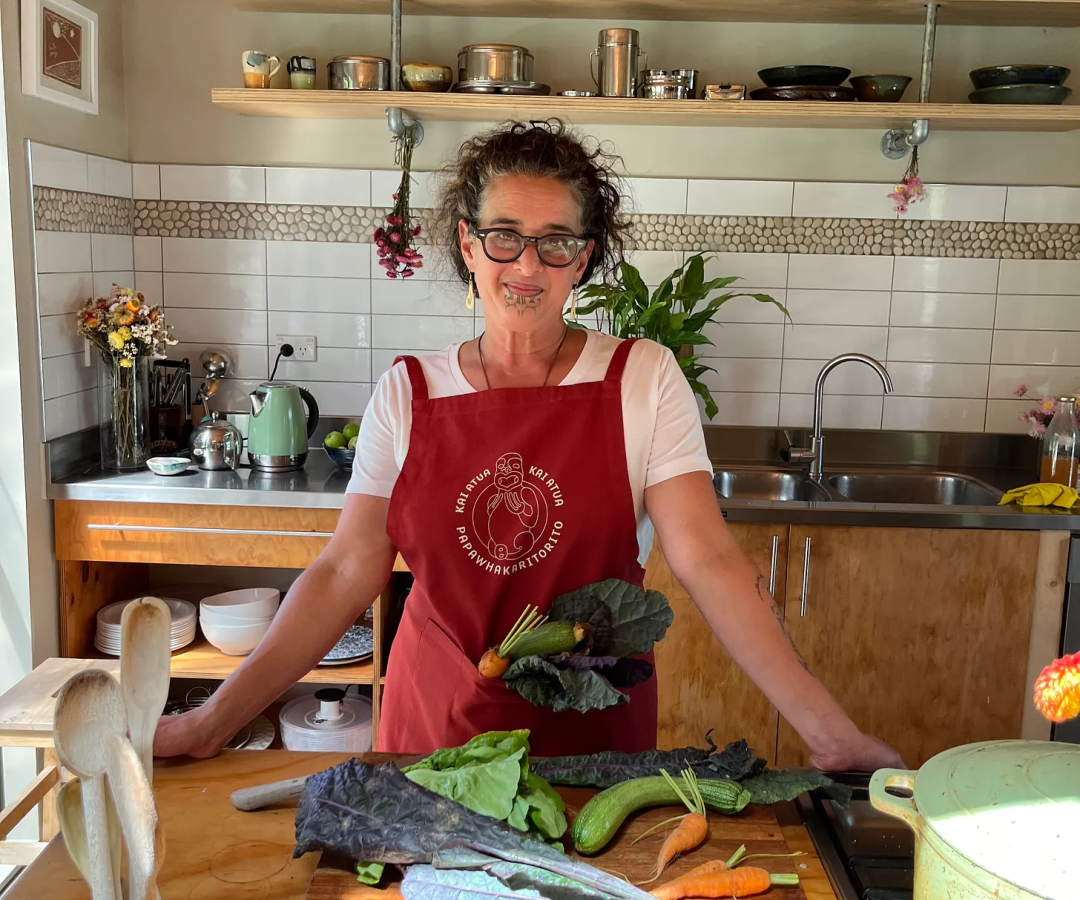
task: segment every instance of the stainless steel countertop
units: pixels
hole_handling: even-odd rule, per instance
[[[48,485],[47,499],[83,500],[145,503],[341,509],[350,475],[338,470],[320,449],[312,449],[304,471],[287,474],[262,474],[245,467],[235,472],[208,472],[192,468],[182,476],[164,477],[145,471],[129,474],[105,473],[95,467]],[[728,521],[786,524],[904,527],[974,528],[1030,530],[1080,530],[1080,512],[993,506],[989,507],[901,504],[874,504],[849,502],[757,501],[720,500]],[[979,470],[977,475],[1003,489],[1017,482]]]

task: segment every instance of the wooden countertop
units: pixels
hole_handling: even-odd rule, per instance
[[[234,789],[315,773],[350,758],[351,754],[280,751],[227,751],[211,760],[157,760],[154,787],[166,834],[166,856],[158,887],[164,900],[303,900],[306,896],[338,900],[389,897],[394,893],[360,887],[352,876],[340,878],[322,868],[312,894],[307,893],[320,860],[317,853],[293,860],[295,803],[253,813],[235,811],[228,799]],[[775,889],[768,896],[781,900],[794,900],[804,893],[807,900],[836,900],[804,829],[796,821],[778,824],[765,807],[719,821],[712,840],[730,851],[743,841],[763,841],[809,852],[796,860],[775,860],[777,871],[799,871],[803,889]],[[89,893],[58,836],[10,889],[7,900],[89,900]],[[641,856],[655,855],[654,838],[642,843]],[[645,826],[644,816],[663,817],[658,809],[637,819]],[[603,855],[595,860],[603,866]]]

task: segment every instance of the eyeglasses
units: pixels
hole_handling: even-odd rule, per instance
[[[470,232],[480,240],[486,256],[492,261],[500,263],[508,263],[516,261],[523,253],[527,244],[534,244],[541,262],[549,267],[564,268],[574,263],[588,244],[588,240],[567,234],[555,234],[538,237],[525,236],[506,228],[478,229],[474,226],[470,226]]]

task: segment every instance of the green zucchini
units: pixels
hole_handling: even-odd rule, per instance
[[[673,787],[661,776],[651,776],[631,780],[606,789],[589,800],[574,820],[571,832],[575,850],[586,855],[595,854],[608,844],[629,814],[645,808],[668,805],[682,805]],[[735,781],[720,779],[700,779],[698,785],[706,805],[710,809],[723,814],[733,814],[742,810],[750,801],[751,794]]]
[[[572,651],[587,638],[588,629],[587,625],[561,621],[552,621],[541,625],[517,638],[510,647],[506,657],[514,661],[527,656],[568,653]]]

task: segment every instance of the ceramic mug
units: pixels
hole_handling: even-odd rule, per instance
[[[280,59],[276,56],[259,51],[249,50],[242,53],[242,65],[245,88],[269,88],[271,80],[280,68]]]

